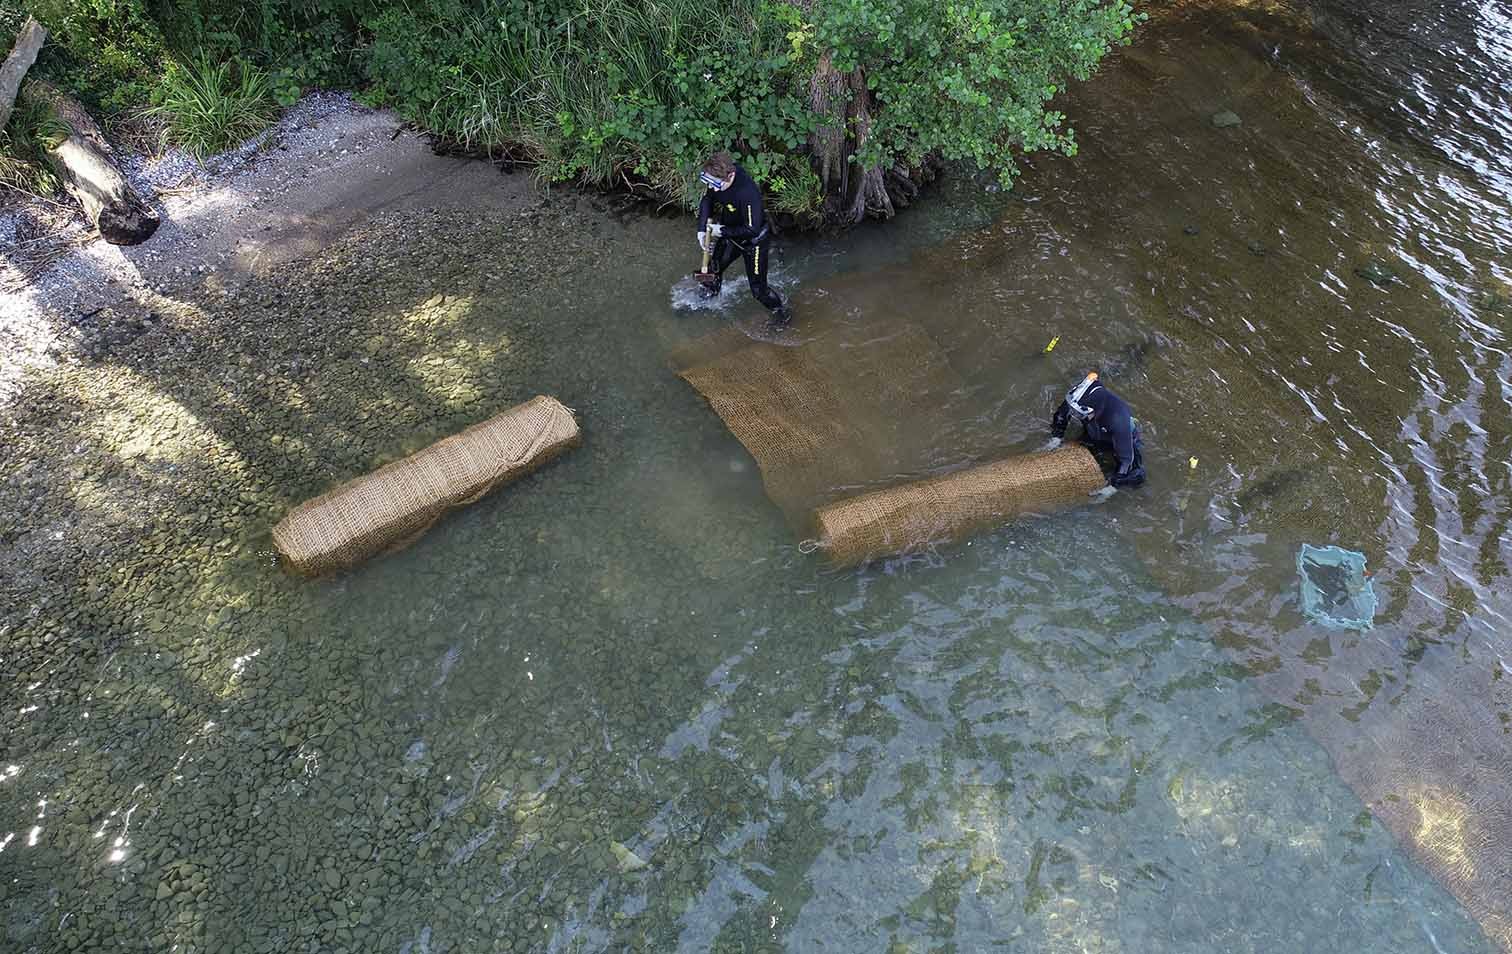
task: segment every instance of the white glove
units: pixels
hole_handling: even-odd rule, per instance
[[[705,250],[708,248],[707,239],[707,233],[704,231],[700,231],[696,233],[698,245],[701,250]]]
[[[1063,439],[1058,437],[1051,437],[1041,449],[1043,451],[1052,451],[1057,449],[1063,445]]]
[[[714,238],[719,238],[722,234],[722,224],[712,222],[707,225],[708,234]]]
[[[1090,493],[1089,496],[1093,502],[1099,503],[1107,500],[1117,492],[1117,488],[1111,485],[1107,485]]]

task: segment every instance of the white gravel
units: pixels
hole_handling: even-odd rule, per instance
[[[164,217],[161,227],[147,243],[126,249],[87,237],[83,222],[64,205],[35,201],[0,210],[0,406],[9,402],[29,370],[67,359],[69,329],[82,317],[108,306],[126,313],[145,312],[184,284],[209,282],[232,287],[278,263],[313,253],[381,209],[453,206],[515,208],[532,198],[532,185],[521,176],[504,176],[488,163],[433,155],[424,138],[407,131],[394,113],[364,108],[348,94],[325,92],[307,95],[267,130],[238,147],[200,164],[176,148],[156,156],[132,155],[122,158],[123,172]],[[47,247],[63,253],[28,277],[17,268]]]

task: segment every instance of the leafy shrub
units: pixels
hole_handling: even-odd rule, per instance
[[[131,110],[151,102],[171,64],[201,54],[215,61],[242,59],[272,71],[275,97],[283,104],[292,103],[307,87],[329,85],[356,87],[367,83],[359,68],[365,54],[366,31],[361,20],[381,5],[375,0],[122,0],[26,0],[33,14],[49,29],[50,38],[36,69],[109,114]],[[5,22],[16,0],[0,0],[0,22]]]
[[[31,0],[32,12],[49,31],[49,38],[33,68],[39,75],[50,76],[84,99],[112,114],[147,103],[161,73],[161,64],[168,54],[158,25],[147,12],[142,0]]]
[[[0,45],[9,50],[10,40],[18,35],[27,18],[27,11],[20,6],[15,0],[0,0]]]
[[[147,112],[163,121],[166,138],[201,160],[254,135],[269,124],[275,111],[272,85],[266,72],[244,61],[211,62],[208,57],[202,56],[187,67],[172,64],[164,78],[160,101]]]
[[[155,5],[167,45],[176,52],[201,51],[216,59],[247,58],[276,74],[275,90],[280,97],[286,97],[290,89],[321,85],[359,85],[364,81],[357,68],[362,52],[364,32],[362,20],[378,6],[373,0],[180,0]],[[95,2],[99,0],[69,0],[76,3]]]
[[[815,44],[833,52],[833,65],[839,72],[864,69],[872,96],[880,106],[859,160],[868,167],[897,156],[912,167],[932,152],[998,171],[1006,186],[1016,171],[1014,150],[1054,149],[1074,155],[1075,134],[1063,126],[1065,116],[1046,107],[1069,78],[1086,79],[1113,44],[1127,41],[1137,19],[1128,0],[978,0],[945,4],[934,0],[829,0],[816,5]]]
[[[846,143],[826,142],[820,152],[828,170],[853,161],[869,169],[900,160],[911,168],[936,155],[995,170],[1009,184],[1019,150],[1076,150],[1075,134],[1049,104],[1070,78],[1085,78],[1113,44],[1125,41],[1139,18],[1126,0],[552,0],[31,0],[61,47],[38,64],[110,112],[157,97],[174,136],[202,156],[266,122],[268,103],[290,104],[308,88],[327,85],[361,88],[365,102],[388,106],[445,140],[535,163],[541,177],[622,186],[696,201],[694,167],[713,148],[730,148],[782,206],[801,218],[815,205],[814,181],[801,160],[813,129],[843,113],[846,94],[863,101],[870,126],[844,128]],[[817,116],[810,98],[810,83],[824,70],[844,79],[834,115]],[[194,49],[225,67],[166,67]]]
[[[433,0],[413,10],[408,4],[386,5],[372,12],[363,22],[370,35],[364,71],[372,80],[367,98],[371,103],[393,106],[411,120],[418,120],[440,100],[449,78],[454,79],[460,72],[469,42],[476,42],[476,30],[482,19],[448,0]]]
[[[514,1],[492,4],[485,13],[415,30],[412,23],[391,14],[377,22],[372,50],[375,75],[383,75],[394,99],[413,98],[412,119],[471,148],[504,147],[537,163],[542,177],[605,185],[635,179],[666,195],[691,194],[691,170],[711,149],[735,143],[754,175],[781,162],[784,151],[799,147],[807,133],[808,115],[788,73],[787,40],[777,21],[760,15],[762,6],[749,0],[595,0],[533,4]],[[429,59],[432,65],[417,71],[406,64]]]
[[[391,7],[375,22],[372,71],[419,124],[473,148],[504,147],[537,163],[543,177],[604,185],[638,179],[666,194],[693,199],[690,170],[712,148],[732,147],[753,176],[783,193],[782,201],[803,216],[814,206],[813,179],[792,162],[819,120],[808,102],[808,83],[824,53],[839,72],[865,74],[872,125],[855,160],[869,167],[898,159],[915,167],[929,154],[970,161],[1011,181],[1016,150],[1075,150],[1075,135],[1047,105],[1069,78],[1085,78],[1113,44],[1125,40],[1137,20],[1127,0],[980,0],[942,5],[935,0],[827,0],[806,6],[773,0],[497,0],[472,14],[452,0],[417,0],[417,7]]]

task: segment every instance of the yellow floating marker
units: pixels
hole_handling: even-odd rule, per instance
[[[1045,347],[1043,351],[1044,354],[1048,354],[1052,352],[1060,340],[1060,336],[1057,335],[1053,337]]]
[[[1199,462],[1198,458],[1194,456],[1189,458],[1189,468],[1193,470],[1197,468]]]

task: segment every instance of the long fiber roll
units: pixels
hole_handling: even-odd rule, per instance
[[[1076,444],[1055,450],[1019,455],[943,475],[855,496],[818,508],[813,515],[819,545],[833,565],[843,567],[923,548],[931,544],[961,540],[976,532],[1029,513],[1041,513],[1085,502],[1090,494],[1106,484],[1103,473],[1094,456],[1085,447]]]
[[[295,507],[273,530],[274,543],[288,567],[304,575],[318,575],[353,566],[376,554],[400,549],[417,540],[446,512],[474,502],[500,486],[528,474],[579,443],[581,434],[572,412],[553,397],[539,396],[487,420]]]

